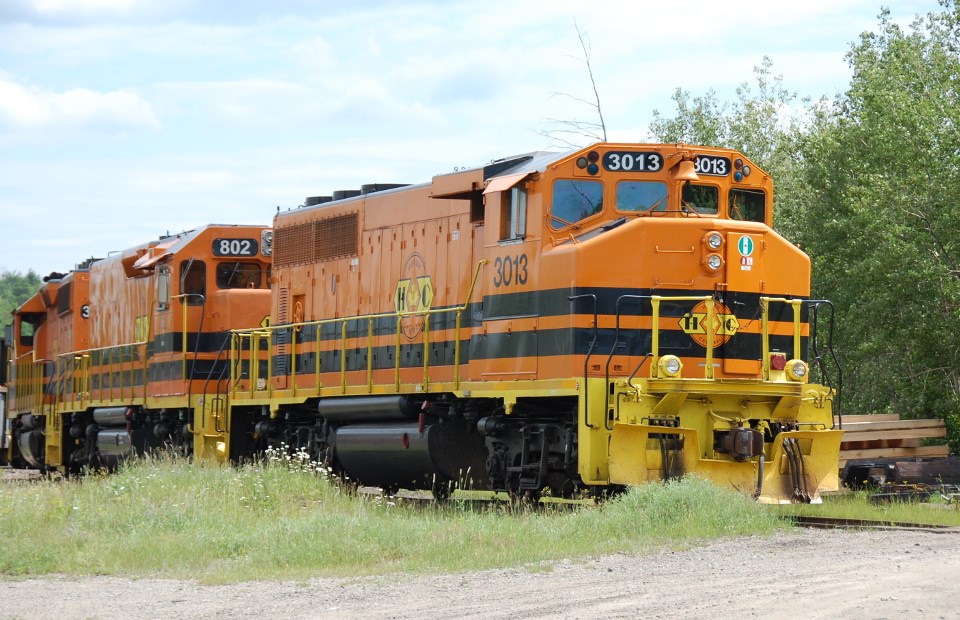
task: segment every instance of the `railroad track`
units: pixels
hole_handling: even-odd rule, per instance
[[[935,533],[945,533],[960,534],[960,527],[954,526],[926,524],[892,521],[841,518],[835,517],[793,516],[789,517],[795,525],[802,527],[828,529],[895,530],[920,531]]]

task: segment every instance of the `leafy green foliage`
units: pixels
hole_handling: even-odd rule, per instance
[[[844,361],[844,410],[856,413],[895,411],[907,417],[944,417],[947,421],[954,452],[960,451],[960,235],[960,87],[960,15],[955,0],[942,0],[942,11],[917,18],[908,29],[901,28],[882,11],[876,32],[864,33],[847,54],[853,75],[849,89],[834,101],[805,102],[804,110],[792,110],[793,97],[773,74],[769,58],[755,70],[756,91],[743,84],[734,103],[720,104],[713,93],[694,98],[679,89],[674,97],[679,111],[676,119],[656,115],[650,130],[661,140],[720,144],[739,149],[772,175],[777,184],[777,229],[812,255],[815,296],[835,301],[838,319],[837,344]]]
[[[960,404],[960,341],[957,334],[960,311],[960,207],[955,198],[960,192],[960,24],[954,2],[944,2],[945,11],[915,20],[908,32],[891,21],[887,12],[881,14],[878,32],[863,34],[847,57],[854,73],[849,90],[832,106],[821,106],[809,131],[801,138],[802,174],[809,191],[807,208],[800,216],[801,239],[814,260],[815,290],[834,300],[843,319],[840,341],[846,357],[848,411],[866,412],[892,410],[910,417],[954,417]],[[959,447],[960,437],[953,435],[954,451]]]
[[[15,271],[8,271],[0,272],[0,328],[10,323],[12,311],[37,292],[41,282],[40,277],[31,270],[25,275]]]
[[[650,129],[657,141],[726,146],[741,151],[772,176],[780,187],[791,182],[795,176],[795,137],[801,130],[804,115],[801,110],[794,110],[793,106],[796,96],[784,87],[782,76],[773,74],[773,64],[770,58],[764,57],[762,64],[754,69],[754,85],[744,82],[737,89],[736,102],[720,102],[712,89],[700,97],[691,97],[689,92],[678,89],[672,97],[677,106],[677,115],[669,119],[655,109]],[[782,227],[789,227],[785,209],[781,203],[780,210]],[[792,193],[780,191],[779,197],[781,201]]]

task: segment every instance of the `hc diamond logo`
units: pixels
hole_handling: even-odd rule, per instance
[[[744,235],[739,239],[738,243],[738,247],[739,253],[743,256],[749,256],[753,253],[754,247],[754,242],[750,236]]]
[[[701,301],[689,312],[683,315],[679,321],[680,328],[701,346],[706,347],[708,340],[708,313],[706,301]],[[718,347],[724,344],[737,333],[741,326],[739,320],[727,306],[719,302],[714,302],[713,331],[713,346]]]

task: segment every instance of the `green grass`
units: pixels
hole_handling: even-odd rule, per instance
[[[194,578],[206,583],[375,574],[394,572],[434,573],[508,566],[536,567],[544,561],[617,552],[639,552],[690,546],[713,538],[754,534],[768,534],[784,527],[777,515],[746,498],[694,478],[664,485],[647,485],[597,507],[513,509],[507,504],[452,501],[443,506],[349,493],[306,464],[278,462],[234,468],[199,467],[172,459],[129,464],[111,476],[27,483],[6,482],[0,485],[0,526],[8,535],[0,551],[0,575],[34,575],[50,573]]]

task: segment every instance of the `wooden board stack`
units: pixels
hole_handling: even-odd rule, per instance
[[[922,445],[924,439],[946,437],[946,428],[943,419],[927,419],[901,420],[898,414],[872,414],[868,415],[843,415],[842,420],[843,435],[839,463],[841,470],[848,460],[860,459],[903,458],[909,459],[920,458],[936,458],[949,456],[949,449],[948,445],[926,446]]]

